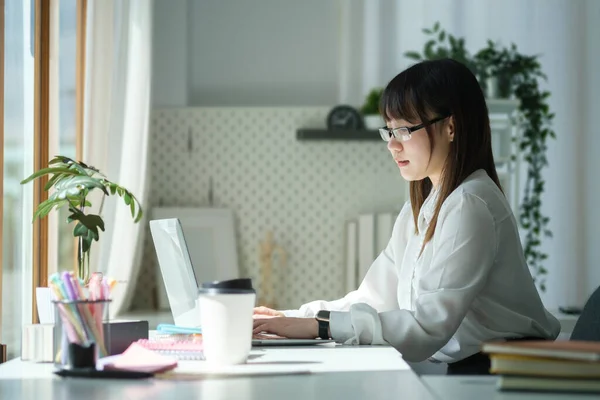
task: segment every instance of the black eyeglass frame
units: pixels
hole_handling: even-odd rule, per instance
[[[392,129],[387,128],[387,126],[379,128],[379,132],[383,140],[387,142],[391,140],[393,136],[396,139],[400,139],[399,135],[396,133],[401,130],[407,130],[409,135],[416,131],[436,123],[450,117],[451,113],[447,115],[438,117],[424,123],[410,127],[400,127]]]

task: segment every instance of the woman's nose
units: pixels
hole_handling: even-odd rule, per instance
[[[395,138],[391,138],[390,141],[387,142],[387,146],[388,150],[393,151],[399,151],[403,150],[403,147],[400,141]]]

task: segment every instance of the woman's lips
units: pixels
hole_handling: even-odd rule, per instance
[[[405,160],[404,161],[400,160],[396,160],[397,165],[400,167],[404,167],[408,165],[409,163],[409,161]]]

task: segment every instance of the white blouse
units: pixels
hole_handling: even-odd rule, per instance
[[[335,301],[314,301],[301,306],[299,310],[284,310],[285,316],[312,317],[320,310],[331,310],[330,329],[333,338],[347,344],[388,344],[393,346],[409,361],[421,361],[431,357],[440,362],[455,362],[478,352],[482,342],[504,338],[535,337],[555,339],[560,332],[560,322],[544,308],[525,260],[515,219],[504,195],[482,169],[469,176],[442,204],[433,238],[425,245],[423,253],[419,255],[427,227],[434,213],[437,191],[433,191],[423,204],[418,219],[419,235],[415,234],[414,222],[410,202],[405,203],[395,223],[391,238],[387,246],[373,263],[358,289]]]

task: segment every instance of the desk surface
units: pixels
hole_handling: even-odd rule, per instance
[[[432,376],[422,376],[422,381],[428,388],[432,394],[436,396],[440,400],[456,400],[454,399],[475,400],[483,399],[490,400],[540,400],[544,399],[551,400],[598,399],[600,396],[596,394],[553,393],[518,392],[500,391],[496,390],[496,383],[498,378],[493,376]]]
[[[137,381],[101,380],[57,377],[52,374],[53,366],[49,364],[37,364],[16,360],[0,365],[0,398],[32,398],[68,399],[105,400],[109,398],[137,399],[188,398],[227,399],[257,399],[264,400],[284,398],[288,400],[321,398],[332,399],[396,399],[400,397],[414,399],[436,399],[393,348],[378,346],[348,346],[314,347],[260,348],[252,350],[253,354],[261,354],[267,362],[288,366],[292,363],[310,363],[310,373],[269,376],[210,378],[186,381],[149,380]],[[202,362],[197,362],[200,370]],[[191,365],[187,362],[186,371]]]

